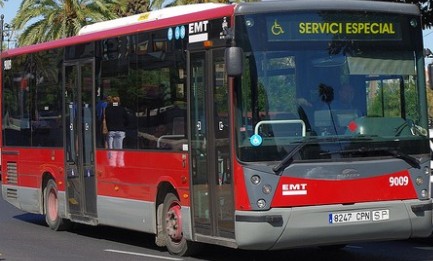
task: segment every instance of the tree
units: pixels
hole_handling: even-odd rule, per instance
[[[8,0],[0,0],[0,7],[3,7],[4,6],[4,2]]]
[[[18,11],[17,15],[12,22],[12,27],[16,30],[23,30],[18,39],[18,43],[20,46],[33,44],[66,37],[76,35],[81,28],[85,25],[92,23],[116,18],[117,16],[113,11],[113,6],[118,5],[118,0],[27,0],[23,0]]]
[[[404,0],[408,3],[414,3],[419,5],[422,15],[423,28],[425,29],[433,27],[433,0],[420,0],[416,1],[412,0]]]
[[[23,0],[17,15],[12,22],[13,30],[23,30],[18,39],[18,45],[27,45],[70,36],[74,35],[85,25],[92,23],[145,12],[165,7],[190,4],[207,2],[226,3],[226,0],[121,0]],[[382,0],[390,2],[403,2],[417,4],[421,9],[424,29],[433,27],[433,0]],[[2,7],[7,0],[0,0],[0,7]]]
[[[117,5],[117,9],[116,12],[119,17],[123,17],[132,15],[146,12],[150,11],[150,0],[119,0],[119,5]]]
[[[393,2],[417,4],[420,9],[422,14],[422,18],[423,28],[425,29],[433,27],[433,0],[380,0],[382,1]]]

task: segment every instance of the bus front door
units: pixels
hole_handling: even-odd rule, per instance
[[[66,188],[66,197],[68,209],[72,220],[88,223],[92,223],[96,215],[96,191],[94,161],[93,114],[94,101],[93,97],[94,91],[94,60],[85,60],[65,63],[63,72],[64,74],[64,101],[65,123],[65,172],[67,185]]]
[[[190,53],[190,80],[191,144],[191,158],[192,192],[193,196],[192,205],[193,224],[194,232],[197,238],[203,235],[202,242],[209,236],[230,239],[234,239],[234,203],[232,173],[230,161],[229,136],[228,90],[224,64],[224,49],[219,49],[210,50]]]

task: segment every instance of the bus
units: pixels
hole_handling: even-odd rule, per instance
[[[432,201],[430,193],[430,157],[425,76],[420,13],[416,5],[367,1],[323,0],[294,0],[224,4],[208,3],[173,7],[89,25],[83,28],[77,36],[9,50],[1,54],[1,156],[2,198],[25,212],[45,215],[48,227],[54,230],[68,229],[72,223],[111,226],[155,234],[155,243],[175,255],[190,255],[201,243],[248,250],[277,250],[304,247],[340,248],[351,243],[428,237],[432,230]],[[101,130],[107,97],[118,97],[127,114],[127,124],[121,148],[107,147],[106,136]]]

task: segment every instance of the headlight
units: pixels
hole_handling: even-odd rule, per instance
[[[257,202],[257,204],[258,208],[262,209],[266,207],[266,201],[263,199],[259,199]]]
[[[417,177],[416,179],[416,183],[418,186],[423,184],[424,183],[424,179],[421,177]]]
[[[262,187],[262,192],[265,194],[270,194],[272,191],[272,187],[269,185],[267,184]]]
[[[252,184],[256,185],[260,184],[261,180],[260,176],[257,175],[253,175],[250,180],[251,180]]]
[[[424,189],[421,191],[421,196],[424,198],[428,198],[429,196],[428,191]]]

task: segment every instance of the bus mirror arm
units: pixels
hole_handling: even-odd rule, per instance
[[[238,47],[228,47],[225,51],[225,64],[227,75],[231,77],[236,77],[242,75],[243,69],[243,52],[242,48]]]

